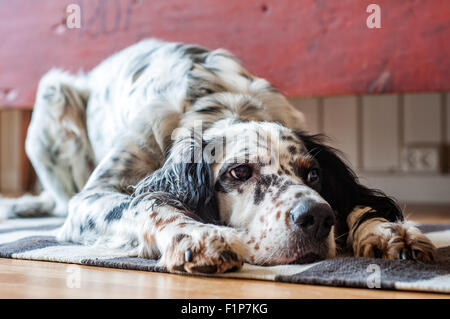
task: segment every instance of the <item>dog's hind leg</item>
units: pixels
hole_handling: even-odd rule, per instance
[[[25,148],[28,156],[44,189],[44,194],[39,196],[30,196],[14,199],[0,199],[0,204],[3,208],[0,214],[10,218],[25,216],[66,215],[68,202],[70,198],[81,190],[95,167],[95,159],[88,138],[86,126],[86,114],[85,110],[89,92],[84,86],[84,77],[71,75],[62,71],[52,70],[42,77],[39,85],[31,122],[28,130]]]

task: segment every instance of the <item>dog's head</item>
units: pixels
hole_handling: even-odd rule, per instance
[[[346,233],[346,217],[355,205],[366,205],[382,210],[388,215],[397,213],[396,204],[383,194],[360,185],[356,177],[334,149],[325,144],[322,136],[293,131],[279,124],[268,122],[245,121],[225,118],[217,121],[212,121],[200,130],[189,129],[187,134],[181,134],[173,146],[169,157],[164,166],[141,183],[137,191],[158,194],[154,196],[156,205],[171,205],[194,213],[205,221],[231,226],[239,231],[250,252],[247,261],[257,264],[269,265],[291,263],[303,263],[334,256],[336,248],[335,237]]]

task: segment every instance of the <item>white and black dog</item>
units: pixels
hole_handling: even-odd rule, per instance
[[[211,51],[199,46],[148,39],[140,42],[110,57],[87,74],[73,75],[57,70],[50,71],[40,81],[33,114],[26,141],[26,150],[44,190],[40,196],[27,196],[16,199],[2,199],[0,205],[6,217],[54,215],[68,215],[57,239],[127,251],[128,255],[160,259],[160,264],[172,272],[211,273],[237,270],[246,262],[262,265],[310,262],[335,256],[337,252],[351,251],[356,256],[409,259],[432,261],[435,253],[432,243],[416,228],[404,222],[401,211],[393,200],[380,192],[361,185],[352,171],[331,147],[325,145],[322,137],[305,133],[303,114],[290,105],[287,99],[265,80],[249,74],[232,54],[222,49]]]

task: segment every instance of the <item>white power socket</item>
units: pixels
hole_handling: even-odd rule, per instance
[[[402,170],[407,172],[430,173],[437,173],[441,172],[442,163],[441,162],[441,148],[436,145],[431,145],[429,146],[408,146],[403,149],[402,153],[402,157],[401,166]]]

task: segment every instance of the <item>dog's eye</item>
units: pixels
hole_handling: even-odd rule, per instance
[[[320,178],[319,171],[317,168],[314,168],[310,170],[307,177],[307,183],[310,184],[317,182],[319,179]]]
[[[230,175],[235,179],[241,181],[245,181],[249,179],[252,175],[252,169],[250,166],[246,165],[241,165],[239,166],[234,168],[230,171]]]

